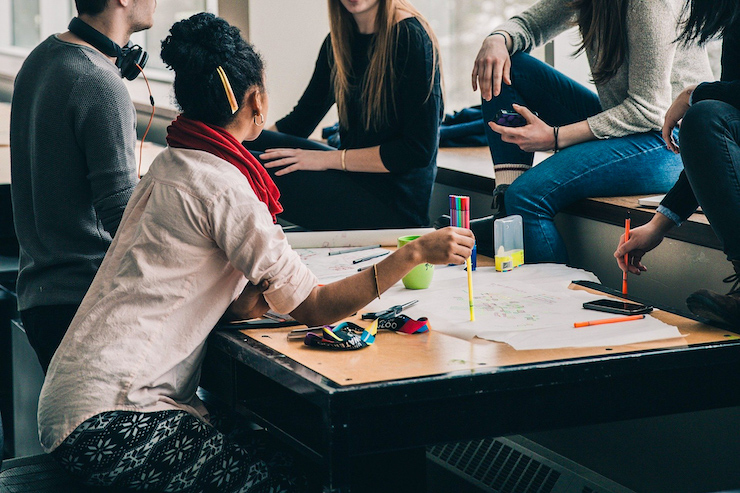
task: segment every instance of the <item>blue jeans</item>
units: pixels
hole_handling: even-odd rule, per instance
[[[698,202],[720,241],[729,260],[740,262],[740,189],[740,110],[722,101],[707,100],[698,102],[689,109],[682,122],[680,133],[680,147],[687,177]]]
[[[564,243],[553,222],[554,216],[564,208],[584,198],[666,193],[677,179],[683,166],[680,157],[667,150],[659,132],[654,131],[616,138],[586,142],[563,149],[517,178],[505,193],[506,214],[521,214],[524,223],[525,261],[529,263],[542,262],[568,263],[568,256]],[[483,101],[484,119],[489,122],[499,108],[511,109],[511,103],[516,102],[536,111],[541,119],[550,125],[561,126],[581,121],[601,111],[601,107],[596,94],[542,62],[524,53],[512,55],[512,86],[504,86],[501,94],[489,102]],[[494,163],[511,163],[528,164],[532,162],[532,154],[522,151],[516,145],[503,143],[498,135],[486,126],[488,139]]]

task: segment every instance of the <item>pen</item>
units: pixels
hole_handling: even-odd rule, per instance
[[[389,254],[391,252],[389,251],[385,251],[385,252],[370,256],[359,259],[353,260],[352,263],[355,264],[370,260],[376,258],[384,256]]]
[[[362,267],[357,269],[358,272],[360,272],[373,267],[374,266],[370,265],[368,266]]]
[[[628,272],[627,267],[629,264],[629,252],[624,257],[625,267],[625,271],[623,272],[622,293],[624,295],[628,294],[627,281],[627,276]],[[625,242],[629,241],[630,227],[630,214],[628,210],[627,215],[625,222]]]
[[[328,255],[330,256],[349,253],[377,248],[380,248],[381,245],[372,245],[368,246],[364,246],[335,251],[329,252]]]
[[[617,317],[612,318],[574,323],[574,328],[580,328],[595,325],[599,325],[603,324],[614,323],[644,319],[646,315],[633,315],[629,316]]]

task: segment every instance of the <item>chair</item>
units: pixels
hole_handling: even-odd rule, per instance
[[[81,485],[75,481],[47,454],[42,454],[26,457],[11,459],[4,461],[0,470],[0,490],[4,493],[94,493],[111,492],[110,489],[93,488]]]

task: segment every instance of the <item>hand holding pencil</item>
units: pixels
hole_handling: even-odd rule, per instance
[[[637,275],[647,270],[646,266],[641,261],[644,255],[658,246],[662,241],[665,235],[674,225],[673,221],[658,213],[654,215],[653,219],[646,224],[633,229],[631,227],[628,238],[626,234],[621,236],[619,243],[614,255],[621,270]]]

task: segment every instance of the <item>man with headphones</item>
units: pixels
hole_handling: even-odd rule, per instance
[[[11,113],[11,190],[15,226],[20,246],[20,264],[17,287],[19,309],[26,333],[45,371],[98,269],[118,227],[128,200],[138,180],[135,155],[136,135],[136,111],[122,79],[135,79],[148,58],[142,48],[130,44],[131,34],[152,27],[156,0],[75,0],[79,18],[73,19],[67,32],[49,37],[35,48],[26,59],[15,81]]]

